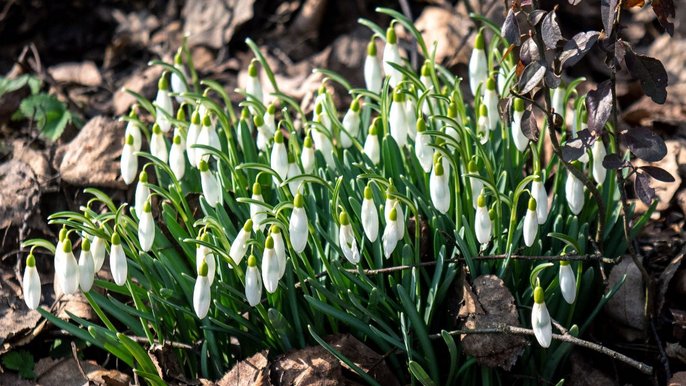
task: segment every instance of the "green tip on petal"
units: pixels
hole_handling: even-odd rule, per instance
[[[244,107],[241,111],[240,119],[246,121],[249,119],[250,115],[249,111],[248,109]]]
[[[69,238],[65,238],[65,239],[63,242],[63,251],[67,253],[71,252],[72,250],[72,244]]]
[[[200,238],[200,240],[204,242],[208,242],[210,241],[210,237],[208,233],[206,232],[204,232]]]
[[[441,176],[444,174],[444,170],[443,163],[441,159],[443,157],[439,157],[435,162],[434,167],[434,171],[435,175],[440,176]]]
[[[174,57],[174,64],[178,64],[176,65],[182,64],[182,50],[183,49],[179,48],[176,53]]]
[[[180,121],[185,121],[186,119],[185,111],[184,111],[183,107],[180,107],[177,111],[176,119]]]
[[[31,253],[30,253],[27,258],[26,261],[26,266],[29,267],[35,267],[35,256]]]
[[[89,251],[90,249],[90,242],[87,238],[83,238],[82,240],[81,247],[82,251]]]
[[[182,140],[181,136],[177,134],[178,135],[175,135],[173,139],[173,143],[176,145],[180,145],[182,141]]]
[[[198,275],[204,277],[206,277],[208,274],[208,269],[209,271],[208,265],[204,258],[203,259],[200,266],[198,270]]]
[[[319,95],[323,95],[328,93],[328,91],[326,87],[326,80],[325,78],[322,82],[322,83],[318,89],[318,93]]]
[[[284,141],[283,135],[281,131],[282,130],[276,130],[274,137],[274,142],[282,144]]]
[[[134,144],[134,140],[133,136],[129,134],[130,135],[126,136],[125,144],[128,145],[132,146]]]
[[[248,68],[248,75],[251,77],[256,77],[258,76],[257,69],[256,65],[257,61],[256,59],[253,59],[250,64]]]
[[[377,54],[377,49],[376,45],[375,40],[373,37],[368,44],[367,47],[367,55],[370,56],[376,56]]]
[[[162,132],[162,131],[158,123],[156,123],[153,125],[152,132],[155,134],[161,134]]]
[[[493,76],[492,76],[487,79],[486,86],[487,90],[493,91],[496,90],[496,82]]]
[[[294,206],[297,208],[303,208],[304,206],[304,197],[301,195],[303,194],[297,193],[294,199]]]
[[[448,108],[448,117],[453,118],[457,117],[458,113],[457,104],[455,101],[451,101]]]
[[[561,260],[563,261],[560,261],[560,266],[569,266],[570,264],[570,262],[565,260]]]
[[[525,103],[523,99],[519,98],[515,98],[514,103],[514,110],[518,112],[523,112],[525,109]]]
[[[347,212],[344,211],[340,213],[339,218],[339,223],[342,225],[348,225],[350,224],[350,220],[348,215]]]
[[[257,265],[257,260],[255,256],[254,255],[250,255],[247,261],[248,268],[249,267],[256,267]]]
[[[489,217],[492,221],[495,221],[497,214],[496,210],[492,208],[488,211]]]
[[[253,195],[261,195],[262,193],[261,185],[257,182],[255,182],[252,187],[252,191]]]
[[[538,182],[542,182],[542,175],[540,174],[536,174],[534,178],[534,181]]]
[[[390,212],[389,215],[389,219],[392,221],[397,221],[398,214],[397,213],[397,209],[394,207],[393,207]]]
[[[485,207],[486,205],[486,198],[484,194],[482,192],[478,197],[477,202],[477,206],[480,207]]]
[[[265,248],[268,249],[273,249],[274,247],[274,241],[271,235],[269,235],[266,239],[265,244]]]
[[[544,291],[542,287],[538,286],[534,289],[533,295],[534,301],[537,304],[541,304],[545,302],[544,295]]]
[[[370,135],[374,136],[378,134],[378,131],[376,123],[377,122],[376,119],[380,119],[376,117],[375,121],[371,124],[369,128],[368,135]]]
[[[169,90],[169,83],[168,79],[169,75],[169,72],[165,71],[160,78],[158,82],[158,89],[161,90]]]
[[[318,115],[322,114],[323,110],[323,108],[322,103],[317,103],[315,107],[315,115]]]
[[[208,163],[204,160],[200,160],[199,165],[198,163],[198,168],[201,172],[205,172],[209,171],[209,167]]]
[[[200,115],[198,110],[196,109],[193,113],[191,119],[191,123],[195,125],[200,125],[201,123]]]
[[[117,245],[121,244],[121,238],[118,233],[113,233],[111,237],[111,242],[113,245]]]
[[[400,90],[396,90],[393,95],[393,101],[396,102],[404,102],[405,100],[405,95]]]
[[[365,188],[364,191],[364,198],[368,200],[374,199],[373,198],[373,192],[371,187],[369,183]]]
[[[312,139],[309,135],[305,137],[304,143],[304,147],[311,148],[313,147],[313,141]]]
[[[292,152],[288,152],[287,155],[287,159],[289,164],[295,163],[295,157]]]
[[[475,39],[474,48],[480,50],[484,50],[485,48],[485,40],[482,28],[477,34],[476,38]]]
[[[487,106],[483,103],[480,105],[479,112],[479,117],[484,117],[488,116],[488,110]]]
[[[275,224],[272,224],[270,228],[270,233],[273,234],[279,234],[281,231],[279,227]]]
[[[253,223],[252,219],[249,219],[244,223],[243,230],[247,232],[251,232],[253,227]]]
[[[264,119],[259,115],[255,115],[253,119],[253,122],[256,127],[260,127],[264,125]]]
[[[272,103],[268,106],[267,111],[267,113],[270,115],[275,115],[276,109],[276,105],[273,103]]]
[[[536,201],[532,196],[529,200],[528,205],[528,209],[531,211],[536,211],[537,205]]]
[[[59,241],[64,241],[64,240],[67,236],[68,230],[67,232],[66,226],[63,226],[60,231],[59,234]]]
[[[354,99],[353,99],[352,103],[351,101],[350,109],[355,112],[359,112],[361,106],[359,97]]]
[[[150,213],[151,211],[151,203],[149,199],[147,200],[146,200],[144,204],[143,211],[146,213]]]
[[[397,38],[395,30],[393,26],[392,25],[387,29],[386,34],[386,40],[388,44],[396,44],[397,42]]]
[[[203,126],[207,127],[211,126],[211,119],[209,114],[205,114],[204,118],[203,116],[202,124]]]
[[[417,121],[416,128],[417,132],[421,132],[419,133],[426,131],[426,124],[423,118],[420,117]]]
[[[430,65],[432,63],[428,60],[426,60],[422,66],[421,69],[421,76],[428,77],[430,76]]]
[[[469,173],[477,173],[478,171],[478,166],[476,160],[473,159],[469,161],[468,168]]]

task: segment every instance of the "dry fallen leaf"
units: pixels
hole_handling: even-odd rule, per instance
[[[268,351],[263,351],[257,353],[250,357],[245,359],[238,363],[226,374],[217,382],[217,386],[267,386],[271,385],[269,378],[269,362],[267,358]]]
[[[355,363],[355,365],[386,386],[398,386],[400,385],[396,378],[384,360],[382,356],[373,350],[350,334],[340,334],[328,337],[326,340],[332,347]],[[341,362],[342,366],[350,371],[354,371],[345,364]]]
[[[102,77],[95,63],[91,61],[80,62],[82,63],[72,62],[65,62],[48,68],[48,72],[55,81],[62,83],[73,83],[81,85],[95,87],[102,84]]]
[[[0,230],[13,225],[20,225],[26,221],[25,216],[30,213],[29,208],[33,208],[38,204],[40,197],[39,183],[36,174],[28,164],[17,159],[12,159],[4,163],[0,164]]]
[[[307,347],[301,350],[292,351],[280,357],[276,358],[271,367],[271,380],[277,386],[301,386],[310,385],[333,386],[351,385],[343,378],[342,371],[342,367],[337,359],[320,346],[315,346],[311,347]]]

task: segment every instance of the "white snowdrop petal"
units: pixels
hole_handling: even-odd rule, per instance
[[[102,267],[104,263],[106,253],[105,244],[105,240],[97,236],[93,238],[91,246],[91,253],[94,263],[94,272],[98,272]]]
[[[216,176],[208,170],[209,171],[201,171],[200,175],[201,177],[201,183],[203,195],[210,206],[214,208],[221,202],[222,198],[222,194],[220,186]]]
[[[94,269],[94,263],[92,255],[90,251],[84,251],[82,250],[80,254],[78,263],[79,269],[79,283],[80,287],[83,292],[88,292],[91,288],[94,281],[95,270]]]
[[[128,270],[128,266],[125,254],[123,248],[121,244],[112,244],[110,252],[110,267],[114,282],[118,285],[121,286],[125,284],[127,279]]]
[[[139,181],[136,187],[135,196],[135,206],[134,206],[136,214],[139,218],[141,216],[145,203],[150,195],[150,190],[145,183]]]
[[[181,180],[185,174],[185,160],[183,148],[180,144],[172,144],[169,156],[169,165],[177,180]]]
[[[280,266],[274,248],[265,248],[264,253],[262,259],[262,275],[263,283],[265,288],[269,293],[273,293],[277,290],[280,276]]]
[[[469,82],[472,95],[476,95],[477,90],[480,84],[484,83],[486,81],[487,77],[488,66],[486,54],[483,49],[474,49],[470,58],[469,67]]]
[[[396,229],[398,221],[394,221],[388,220],[382,236],[382,243],[384,254],[387,259],[389,258],[396,247],[398,242],[397,233]]]
[[[62,255],[64,267],[60,271],[60,283],[62,290],[65,294],[72,294],[78,291],[79,283],[79,270],[78,264],[73,252],[64,252],[64,254]]]
[[[259,270],[255,267],[248,266],[246,271],[245,282],[245,293],[248,303],[253,307],[259,304],[261,299],[262,289],[262,283]]]
[[[151,212],[146,212],[144,211],[141,216],[139,220],[138,229],[138,237],[142,250],[146,252],[150,250],[153,244],[155,235],[155,223]]]
[[[592,146],[592,157],[593,155],[592,174],[594,179],[596,183],[600,184],[604,183],[607,171],[602,164],[607,152],[602,140],[597,139]]]
[[[136,179],[138,168],[138,157],[133,154],[135,150],[132,145],[126,144],[123,147],[120,161],[121,173],[122,177],[124,181],[127,185],[132,183]]]
[[[559,281],[561,292],[565,301],[569,304],[573,304],[575,300],[576,296],[576,277],[570,264],[560,264],[559,273]]]
[[[307,215],[304,208],[298,208],[294,208],[290,218],[289,229],[289,236],[292,246],[296,253],[302,253],[307,244],[308,232],[308,222]]]
[[[430,194],[434,207],[441,213],[445,213],[449,210],[450,204],[450,194],[448,186],[448,182],[445,173],[439,176],[435,174],[435,168],[431,171],[430,180]]]
[[[584,205],[584,187],[582,182],[576,178],[573,174],[568,172],[568,175],[565,184],[565,193],[569,208],[574,215],[578,215],[581,211]]]
[[[541,181],[534,180],[532,183],[531,190],[533,196],[537,203],[536,211],[538,223],[539,225],[544,224],[547,220],[549,210],[548,209],[548,197],[546,192],[545,187]]]
[[[487,207],[478,207],[476,211],[475,220],[475,232],[477,239],[480,244],[488,244],[491,238],[492,228],[492,222],[491,222]]]
[[[545,348],[549,347],[552,340],[552,329],[550,316],[545,303],[534,303],[532,310],[532,329],[537,340],[540,345]]]
[[[247,250],[247,242],[250,236],[249,232],[245,231],[242,227],[235,240],[231,245],[229,253],[230,256],[234,261],[237,266],[241,261],[245,254]]]
[[[27,266],[25,269],[24,274],[22,281],[22,288],[24,299],[26,304],[29,309],[34,310],[39,306],[41,297],[41,286],[40,277],[37,270],[35,266],[31,267]]]
[[[374,56],[367,55],[365,60],[364,67],[364,76],[366,88],[370,91],[375,93],[379,93],[381,89],[383,80],[382,71],[381,66],[378,59]]]
[[[205,318],[208,312],[210,306],[211,298],[211,289],[209,281],[207,277],[199,275],[196,279],[193,295],[193,305],[196,315],[201,319]]]
[[[534,210],[527,209],[527,211],[524,219],[523,230],[523,236],[525,244],[528,247],[532,246],[536,239],[538,228],[537,212]]]
[[[379,140],[377,135],[368,135],[364,145],[363,151],[371,160],[373,164],[378,165],[380,161],[380,147]]]
[[[364,231],[366,236],[371,242],[375,242],[378,236],[379,226],[379,219],[377,210],[372,199],[364,199],[362,204],[361,211],[361,219]]]

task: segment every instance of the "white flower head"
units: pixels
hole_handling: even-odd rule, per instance
[[[94,281],[95,275],[94,261],[90,250],[91,246],[90,242],[87,238],[83,238],[81,246],[81,250],[78,262],[79,270],[78,268],[79,276],[79,285],[82,291],[86,292],[90,291]]]
[[[396,33],[393,24],[386,30],[386,42],[383,53],[383,69],[386,75],[390,77],[390,85],[393,89],[401,82],[403,77],[402,73],[389,63],[393,63],[397,65],[402,65],[402,60],[400,56]]]
[[[155,222],[152,213],[150,198],[149,198],[144,205],[142,214],[139,219],[138,230],[138,238],[141,246],[141,250],[147,252],[151,249],[154,241],[155,235]]]
[[[343,211],[339,216],[340,227],[339,228],[339,243],[345,257],[349,261],[353,264],[359,263],[360,259],[360,254],[350,220],[347,212]]]
[[[66,294],[73,294],[79,289],[79,269],[78,264],[73,252],[71,242],[67,235],[62,244],[61,264],[55,267],[56,274],[59,278],[58,282],[59,282],[62,292]]]
[[[203,258],[198,271],[198,275],[195,283],[193,295],[193,304],[194,310],[199,319],[203,319],[208,313],[211,301],[211,285],[208,276],[208,265]]]
[[[364,197],[361,208],[361,219],[364,231],[366,236],[371,242],[375,242],[378,236],[379,226],[379,221],[378,212],[374,202],[372,189],[369,183],[364,190]]]
[[[210,171],[208,163],[204,160],[200,160],[198,167],[199,166],[203,196],[209,205],[214,208],[222,202],[222,192],[221,187],[216,175],[211,171]]]
[[[481,144],[485,144],[488,140],[490,131],[488,113],[488,107],[482,103],[479,108],[479,112],[477,121],[476,134]]]
[[[540,225],[544,224],[547,220],[549,210],[548,205],[548,196],[542,179],[539,173],[532,182],[531,189],[531,195],[535,198],[537,205],[536,207],[538,224]]]
[[[277,290],[280,277],[280,268],[281,268],[274,246],[274,241],[270,234],[266,239],[265,246],[262,258],[262,277],[264,286],[268,293],[273,293]]]
[[[267,108],[263,116],[263,121],[264,123],[262,129],[266,137],[272,137],[276,133],[277,129],[275,117],[276,111],[276,105],[272,102]]]
[[[177,71],[173,71],[171,74],[171,89],[174,93],[179,94],[184,93],[188,91],[187,84],[188,75],[184,66],[182,59],[182,48],[179,48],[174,58],[174,66]],[[184,101],[184,96],[179,95],[175,98],[179,104]]]
[[[486,82],[486,89],[485,87],[483,102],[487,107],[488,127],[489,131],[494,131],[500,121],[500,117],[498,109],[499,99],[498,94],[496,88],[496,82],[493,77],[489,77]]]
[[[150,190],[148,186],[148,175],[146,171],[142,170],[139,175],[138,182],[135,192],[135,204],[134,208],[137,216],[140,218],[145,204],[150,194]]]
[[[451,200],[448,176],[443,167],[442,156],[438,156],[434,163],[434,166],[431,172],[429,184],[431,200],[435,208],[441,213],[445,214],[449,209]]]
[[[273,170],[278,174],[282,181],[287,178],[288,168],[288,152],[286,147],[284,143],[283,133],[279,130],[274,134],[274,141],[271,153],[270,161],[270,165]],[[274,176],[274,182],[278,184],[276,179]]]
[[[109,262],[112,276],[116,284],[120,286],[124,285],[126,283],[128,271],[128,265],[119,234],[115,232],[111,237],[110,258]]]
[[[488,208],[486,204],[486,200],[485,196],[482,191],[478,198],[475,219],[475,233],[478,240],[480,244],[488,244],[491,238],[492,230],[492,223],[490,217]]]
[[[528,144],[529,140],[524,134],[522,130],[522,119],[524,114],[525,108],[525,104],[523,99],[519,98],[514,98],[514,111],[512,117],[511,129],[512,137],[514,143],[516,147],[520,152],[524,152]]]
[[[212,120],[209,114],[205,114],[202,120],[201,128],[197,138],[196,144],[210,147],[218,151],[221,151],[221,146],[218,135],[215,128],[212,123]],[[195,151],[196,162],[199,164],[201,160],[209,161],[210,151],[206,149],[196,148]],[[216,159],[216,155],[212,157]]]
[[[430,142],[430,136],[424,133],[426,130],[426,125],[423,118],[419,118],[417,121],[416,130],[417,132],[415,138],[415,154],[423,170],[427,173],[431,171],[433,163],[433,159],[434,149],[429,146]]]
[[[196,248],[196,270],[199,271],[202,263],[204,260],[208,267],[207,276],[210,286],[213,282],[215,277],[216,271],[216,259],[213,253],[208,247],[198,244]],[[210,242],[209,234],[205,232],[200,236],[200,240],[204,242]],[[233,266],[228,266],[231,268]]]
[[[343,129],[340,134],[340,143],[343,148],[349,148],[353,143],[353,139],[356,139],[359,134],[361,121],[360,114],[360,102],[359,98],[355,98],[344,116],[342,123]]]
[[[28,308],[32,310],[36,309],[40,303],[42,289],[39,275],[35,265],[35,257],[31,252],[26,259],[26,265],[22,282],[22,289],[25,302]]]
[[[478,208],[478,198],[481,193],[483,189],[483,181],[480,179],[475,177],[471,177],[470,182],[472,197],[472,201],[474,209]],[[468,164],[468,170],[470,174],[479,174],[478,166],[476,160],[472,159]]]
[[[391,103],[389,115],[389,126],[391,135],[398,145],[401,148],[407,144],[408,132],[408,127],[407,116],[405,110],[406,96],[402,91],[396,90],[393,94],[393,102]]]
[[[92,257],[94,262],[94,272],[97,272],[101,269],[105,259],[106,253],[106,247],[105,249],[106,240],[98,236],[94,236],[93,241],[90,248]],[[101,226],[99,231],[104,232],[104,227]]]
[[[193,113],[191,117],[191,123],[189,126],[185,142],[186,146],[186,152],[188,156],[189,162],[193,167],[197,167],[198,163],[198,159],[195,154],[200,150],[192,147],[197,144],[199,134],[200,134],[202,122],[201,121],[200,114],[197,108]]]
[[[240,264],[242,259],[245,255],[248,245],[248,241],[250,238],[253,228],[253,221],[250,219],[248,219],[237,235],[230,247],[229,255],[233,260],[236,265]]]
[[[128,135],[126,138],[125,143],[122,149],[121,158],[120,160],[121,174],[124,181],[127,185],[131,183],[135,180],[138,170],[138,157],[134,154],[136,150],[134,146],[134,139],[132,135]]]
[[[248,79],[246,87],[246,93],[253,96],[255,99],[261,103],[264,103],[263,90],[259,79],[259,75],[256,64],[258,60],[253,59],[250,64],[248,68]],[[252,110],[253,114],[256,112]],[[253,108],[251,106],[251,111]]]
[[[248,259],[248,265],[246,270],[245,279],[245,292],[246,298],[249,304],[253,307],[259,304],[261,300],[262,288],[262,283],[259,270],[257,267],[257,260],[255,256],[251,255]]]
[[[603,184],[605,180],[607,170],[605,168],[602,163],[607,153],[605,146],[601,138],[598,138],[592,146],[592,154],[593,158],[592,169],[592,174],[595,181],[599,184]]]
[[[527,211],[525,215],[523,227],[523,236],[525,244],[528,247],[532,246],[535,242],[538,230],[538,226],[537,203],[535,198],[533,196],[529,199]]]
[[[257,132],[256,144],[259,151],[266,151],[268,148],[269,140],[273,135],[267,127],[263,118],[263,117],[256,115],[253,118],[253,122]]]
[[[150,151],[152,155],[159,159],[164,163],[167,163],[168,159],[168,155],[166,142],[164,134],[159,124],[155,123],[152,129],[152,133],[150,141]]]
[[[173,103],[170,95],[169,94],[169,80],[168,82],[169,73],[164,71],[158,83],[158,90],[155,101],[155,121],[164,133],[168,132],[171,128],[171,122],[169,118],[173,113]]]
[[[250,203],[249,206],[250,212],[250,216],[253,222],[253,225],[257,231],[263,231],[265,227],[264,221],[265,221],[267,217],[266,210],[263,206],[255,203]],[[253,185],[252,190],[252,194],[251,199],[260,202],[264,202],[261,185],[256,181]]]
[[[382,238],[382,244],[384,252],[385,257],[388,259],[391,255],[395,249],[399,240],[397,230],[399,220],[398,217],[398,212],[396,207],[393,207],[389,212],[386,218],[386,226],[383,233]]]
[[[377,117],[372,123],[369,128],[368,134],[364,146],[363,151],[370,159],[374,165],[378,165],[380,161],[380,145],[379,141],[378,132],[382,124],[381,119]]]
[[[559,281],[561,292],[565,300],[569,304],[573,304],[576,298],[576,277],[570,264],[569,261],[563,261],[560,261],[559,274]]]
[[[304,140],[304,144],[301,155],[301,162],[305,173],[309,174],[313,172],[315,167],[315,155],[314,150],[312,136],[308,133]]]
[[[535,337],[540,345],[545,348],[550,346],[552,339],[552,330],[551,319],[544,300],[544,291],[542,287],[537,286],[534,291],[534,304],[532,308],[531,322]]]
[[[321,128],[317,126],[311,133],[312,138],[315,146],[317,150],[321,152],[326,162],[328,167],[332,168],[335,164],[334,158],[335,152],[333,145],[329,136],[330,131],[327,133],[323,132]],[[327,131],[332,127],[325,124],[325,112],[317,115],[317,121],[326,127]]]
[[[274,243],[274,249],[279,266],[279,272],[278,279],[281,279],[285,273],[287,263],[286,248],[282,233],[280,229],[277,225],[272,225],[270,228],[270,235]]]
[[[364,76],[366,88],[373,93],[379,93],[381,89],[383,81],[383,78],[381,65],[377,57],[377,51],[375,39],[372,38],[367,47],[367,53],[364,64]]]
[[[582,182],[577,178],[568,170],[567,178],[565,184],[565,194],[569,207],[571,211],[574,215],[578,215],[583,208],[585,199],[584,194],[584,186]]]
[[[395,209],[397,213],[397,221],[395,221],[395,228],[396,236],[397,240],[402,240],[404,236],[405,231],[404,216],[404,212],[402,207],[399,203],[397,198],[392,195],[396,193],[396,189],[394,185],[389,185],[386,192],[386,197],[384,209],[384,216],[387,221],[390,216],[391,211]]]
[[[125,131],[125,138],[130,135],[135,139],[133,144],[135,151],[140,151],[142,144],[142,136],[139,125],[138,118],[136,111],[136,106],[133,106],[129,115],[129,120],[127,123]]]
[[[485,49],[485,40],[483,34],[483,30],[480,30],[475,39],[474,47],[469,63],[469,78],[470,88],[473,95],[476,96],[477,90],[479,86],[486,81],[488,74],[488,64]]]
[[[182,143],[182,137],[177,133],[173,138],[169,156],[169,165],[177,180],[181,180],[185,174],[185,166],[184,147]]]
[[[296,253],[302,253],[307,244],[308,234],[308,221],[307,214],[304,207],[304,197],[299,192],[295,197],[294,202],[294,206],[289,223],[289,238],[293,248]]]

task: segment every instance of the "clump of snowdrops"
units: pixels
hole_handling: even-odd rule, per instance
[[[512,57],[501,56],[508,45],[490,23],[476,35],[467,79],[459,79],[437,63],[412,23],[393,10],[379,9],[394,18],[386,31],[364,19],[373,32],[364,66],[365,85],[353,85],[335,73],[321,69],[324,78],[311,113],[305,113],[298,102],[281,92],[265,59],[251,40],[247,41],[254,54],[238,112],[221,84],[197,78],[187,48],[180,48],[173,63],[152,62],[165,68],[153,103],[140,96],[126,121],[120,165],[123,181],[136,187],[133,202],[117,204],[96,188],[85,190],[94,197],[78,212],[60,212],[50,216],[51,223],[63,225],[56,247],[44,240],[30,240],[24,280],[25,303],[71,334],[110,352],[152,384],[164,383],[147,354],[130,336],[145,337],[149,343],[182,342],[191,348],[174,348],[187,377],[217,378],[239,360],[266,348],[273,354],[318,343],[344,362],[366,383],[379,383],[321,338],[332,333],[350,333],[381,354],[403,383],[414,377],[425,384],[492,382],[504,375],[497,369],[479,367],[446,330],[458,327],[445,311],[463,293],[456,280],[465,269],[470,280],[485,274],[497,274],[515,296],[522,326],[533,328],[535,338],[513,371],[553,379],[571,347],[552,340],[551,319],[580,335],[615,289],[604,295],[598,273],[598,250],[590,246],[601,216],[606,219],[601,241],[605,258],[621,256],[626,248],[619,217],[618,194],[613,171],[602,167],[605,145],[596,146],[573,165],[601,190],[605,213],[591,197],[583,183],[565,168],[555,154],[544,157],[543,140],[532,141],[522,122],[531,102],[513,95],[517,75]],[[82,291],[99,317],[100,324],[72,317],[72,323],[61,321],[41,307],[41,289],[32,248],[45,248],[54,254],[56,291],[67,294]],[[582,78],[554,90],[553,98],[566,123],[562,138],[572,138],[585,125],[583,97],[575,92]],[[400,53],[396,31],[403,27],[416,39],[426,60],[416,72]],[[333,86],[346,90],[350,107],[338,109],[331,96]],[[564,260],[565,255],[590,256],[586,259]],[[100,272],[108,265],[112,281]]]

